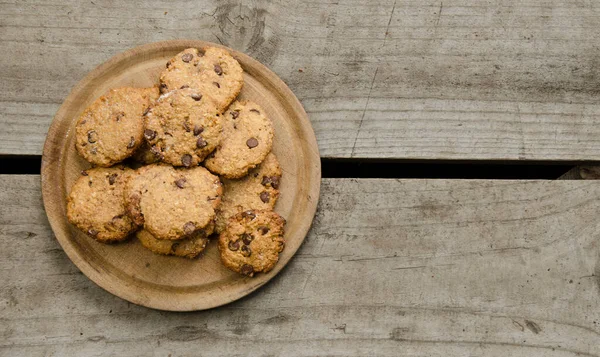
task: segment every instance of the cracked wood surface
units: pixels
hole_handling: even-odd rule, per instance
[[[175,38],[193,38],[222,43],[251,55],[273,69],[297,95],[305,107],[314,126],[322,156],[332,158],[454,159],[459,160],[600,160],[600,77],[599,72],[600,2],[591,1],[520,0],[475,2],[463,0],[445,1],[357,1],[231,1],[127,1],[6,0],[0,8],[0,76],[3,86],[0,109],[0,154],[39,155],[51,118],[74,84],[90,70],[117,53],[141,44]]]
[[[324,179],[319,210],[308,238],[287,267],[266,286],[240,301],[208,311],[191,313],[166,313],[135,306],[100,289],[79,272],[62,251],[51,232],[42,209],[38,176],[0,176],[0,314],[0,356],[49,356],[68,355],[171,356],[196,355],[311,356],[315,355],[380,356],[600,356],[600,228],[596,214],[600,209],[600,185],[595,181],[366,180]]]

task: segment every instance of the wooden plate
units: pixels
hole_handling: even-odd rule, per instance
[[[84,274],[104,289],[130,302],[157,309],[179,311],[201,310],[223,305],[245,296],[267,282],[283,268],[301,245],[315,215],[320,187],[320,158],[314,133],[306,114],[298,100],[287,86],[270,70],[245,54],[228,49],[243,67],[245,83],[240,98],[253,100],[262,106],[274,123],[275,131],[274,152],[278,156],[283,172],[280,197],[275,210],[287,219],[285,238],[286,246],[276,267],[269,273],[247,278],[230,271],[221,264],[216,244],[213,240],[199,259],[192,260],[157,255],[142,247],[135,238],[121,244],[107,245],[99,243],[75,229],[66,219],[66,197],[81,170],[91,166],[78,156],[74,147],[74,127],[79,114],[98,97],[111,88],[123,86],[146,87],[156,84],[160,73],[165,67],[167,60],[182,50],[190,47],[221,46],[207,42],[191,40],[175,40],[144,45],[117,55],[95,69],[75,86],[58,111],[49,130],[43,152],[41,177],[43,198],[46,212],[55,235],[69,257]]]

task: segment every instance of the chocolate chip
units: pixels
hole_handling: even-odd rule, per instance
[[[145,129],[144,133],[144,137],[148,140],[153,140],[156,136],[157,133],[154,131],[149,129]]]
[[[166,68],[168,68],[172,65],[171,61],[170,61],[166,63]]]
[[[182,89],[190,88],[189,87],[189,85],[183,85],[179,88]]]
[[[88,176],[88,172],[86,170],[82,170],[81,173],[82,176]]]
[[[130,139],[130,141],[128,145],[127,144],[127,148],[131,149],[132,148],[135,146],[135,138],[132,136]]]
[[[230,112],[231,114],[233,119],[235,119],[239,116],[240,112],[238,111],[232,111]]]
[[[89,229],[88,232],[89,235],[94,236],[98,235],[99,232],[96,230],[92,228],[93,229]]]
[[[279,185],[279,176],[263,176],[263,178],[261,184],[265,186],[270,185],[274,188],[277,189]]]
[[[255,138],[253,137],[249,139],[246,142],[247,145],[250,149],[255,147],[258,146],[258,140]]]
[[[204,127],[196,125],[195,127],[194,125],[194,130],[193,132],[195,136],[196,136],[203,132],[204,131]]]
[[[98,134],[93,130],[89,130],[87,134],[89,143],[93,143],[97,142],[98,138]]]
[[[147,115],[149,113],[150,109],[150,107],[148,107],[144,110],[143,115],[143,116]]]
[[[242,255],[246,257],[249,257],[251,254],[252,253],[250,248],[248,246],[244,245],[240,248]]]
[[[108,176],[109,184],[112,185],[114,184],[118,175],[116,174],[112,174]]]
[[[191,235],[196,229],[195,224],[192,222],[188,222],[184,224],[183,229],[184,233],[187,235]]]
[[[184,121],[183,124],[183,126],[186,132],[190,132],[191,130],[191,129],[188,123],[186,122],[188,121]]]
[[[232,251],[236,251],[238,250],[240,245],[239,242],[240,241],[230,241],[228,245],[228,248]]]
[[[270,229],[269,228],[265,226],[262,226],[258,228],[258,231],[263,235],[264,235],[268,233]]]
[[[250,234],[244,233],[241,236],[241,238],[244,244],[249,245],[252,241],[254,238],[254,236]]]
[[[187,167],[191,166],[192,160],[192,159],[191,155],[187,154],[186,154],[182,156],[182,162],[183,166]]]
[[[196,93],[190,95],[192,99],[194,99],[196,101],[200,101],[202,97],[202,94]]]
[[[256,218],[256,216],[254,212],[250,210],[242,212],[242,217],[245,218],[250,218],[252,220]]]
[[[186,179],[184,178],[180,178],[175,181],[175,185],[181,189],[183,189],[185,187]]]
[[[168,89],[168,87],[165,83],[161,83],[160,87],[160,91],[161,93],[165,93]]]
[[[214,85],[218,88],[220,88],[220,84],[217,82],[213,82],[213,86]]]
[[[262,202],[267,203],[269,202],[270,198],[270,194],[268,192],[264,191],[260,193],[260,198]]]
[[[116,121],[118,122],[126,115],[122,112],[121,112],[117,114],[116,117]]]
[[[223,74],[223,72],[222,68],[219,64],[215,64],[214,66],[214,70],[219,76]]]
[[[241,273],[248,276],[253,276],[254,270],[252,266],[248,264],[243,264],[241,268]]]
[[[280,176],[272,176],[271,179],[271,186],[276,189],[278,189],[279,185]]]
[[[189,63],[193,58],[193,55],[189,53],[184,53],[186,54],[183,54],[181,58],[183,62]]]
[[[254,112],[258,114],[260,114],[260,112],[256,109],[250,109],[250,112]]]
[[[130,206],[129,204],[130,210],[130,216],[136,225],[143,225],[144,223],[144,218],[141,212],[141,206],[140,208],[141,199],[141,195],[137,193],[133,193],[135,194],[130,195],[129,200],[130,198]]]
[[[196,144],[197,148],[203,148],[207,146],[209,144],[200,136],[198,139]]]
[[[233,127],[233,128],[237,130],[237,126],[234,122]]]

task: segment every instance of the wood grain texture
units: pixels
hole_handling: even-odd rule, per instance
[[[111,88],[127,86],[138,87],[150,87],[155,84],[167,61],[187,47],[205,48],[214,44],[198,41],[164,41],[138,47],[114,57],[93,71],[77,84],[58,111],[48,132],[42,159],[41,175],[44,206],[50,223],[57,238],[67,255],[92,281],[120,297],[144,306],[173,311],[188,311],[206,309],[225,304],[248,294],[265,283],[281,270],[300,246],[310,228],[317,206],[321,178],[320,161],[316,139],[309,121],[300,103],[286,85],[272,72],[256,61],[238,52],[229,50],[244,69],[244,86],[237,99],[253,101],[258,104],[263,112],[273,123],[274,137],[272,151],[278,158],[282,172],[279,198],[274,209],[287,220],[284,237],[286,244],[277,264],[270,272],[249,278],[233,272],[222,266],[216,244],[209,244],[203,253],[203,259],[176,259],[155,254],[146,249],[136,240],[127,244],[109,245],[96,242],[70,224],[66,217],[67,196],[81,172],[91,166],[75,150],[75,121],[93,101]]]
[[[305,106],[316,132],[322,156],[332,158],[370,158],[496,160],[600,160],[600,48],[600,3],[593,1],[518,0],[477,2],[462,0],[434,1],[358,0],[281,1],[190,1],[176,0],[166,3],[158,0],[128,1],[6,0],[0,8],[0,75],[3,85],[0,109],[0,154],[40,154],[45,134],[54,113],[73,85],[96,66],[117,53],[142,44],[166,39],[193,38],[222,43],[254,57],[271,68],[289,85]]]
[[[163,356],[204,355],[306,356],[321,355],[367,356],[600,356],[600,226],[596,217],[600,207],[600,184],[596,181],[361,180],[323,179],[320,207],[314,225],[306,241],[287,267],[266,286],[244,299],[210,311],[190,313],[166,313],[139,307],[109,294],[84,277],[64,254],[51,232],[42,209],[38,176],[0,176],[0,281],[0,356],[84,355]]]

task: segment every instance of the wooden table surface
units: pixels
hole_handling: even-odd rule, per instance
[[[323,178],[318,213],[306,241],[292,261],[276,278],[252,295],[220,308],[195,313],[167,313],[136,306],[109,294],[84,277],[61,250],[47,222],[41,200],[39,175],[0,174],[0,356],[217,356],[221,355],[256,356],[600,356],[600,184],[594,180],[495,180]],[[38,159],[52,117],[72,87],[91,69],[117,53],[142,44],[167,39],[188,38],[219,42],[255,57],[279,75],[302,101],[315,130],[322,158],[359,161],[391,158],[399,170],[404,162],[534,163],[546,165],[600,161],[600,3],[592,0],[512,0],[252,1],[128,1],[6,0],[0,3],[0,158],[2,174],[20,157]]]

